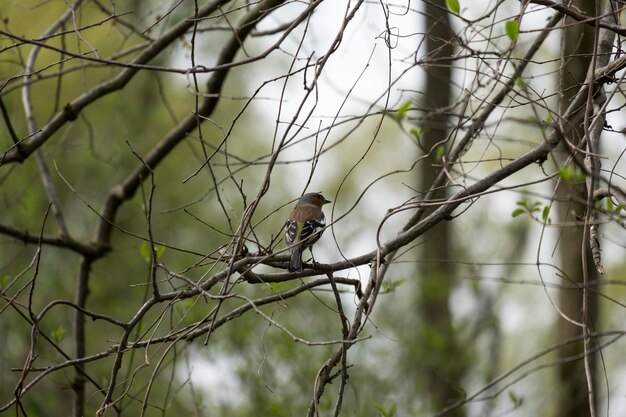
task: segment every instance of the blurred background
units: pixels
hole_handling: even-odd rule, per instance
[[[626,270],[623,194],[626,150],[622,59],[622,2],[575,1],[561,8],[547,1],[322,1],[300,2],[268,1],[14,1],[0,10],[0,96],[4,121],[0,126],[0,335],[0,413],[18,415],[188,415],[497,416],[615,416],[626,407],[626,369],[623,362]],[[300,276],[287,274],[282,227],[298,196],[320,190],[332,203],[324,207],[328,227],[315,247],[315,260],[328,268]],[[513,161],[564,132],[560,145],[548,156],[494,182],[394,250],[386,253],[384,266],[376,264],[375,251],[444,206],[445,200],[503,170]],[[615,64],[602,103],[598,89],[587,94],[588,70]],[[322,384],[323,365],[346,345],[341,361]],[[360,293],[375,281],[370,310],[364,315]],[[595,259],[589,233],[597,233],[602,260]],[[574,118],[568,109],[579,93],[585,95]],[[601,169],[594,176],[583,162],[588,154]],[[359,328],[357,338],[344,345],[346,328]],[[252,271],[261,281],[250,281],[243,271]],[[604,16],[604,26],[587,24]],[[596,130],[600,141],[589,146]]]

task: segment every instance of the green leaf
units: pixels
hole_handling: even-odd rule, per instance
[[[375,408],[379,411],[379,415],[382,417],[393,417],[396,415],[397,411],[397,403],[393,403],[387,410],[384,406],[380,405],[376,405]]]
[[[393,291],[397,288],[405,284],[407,280],[405,279],[399,279],[395,280],[385,280],[383,284],[383,289],[384,287],[385,292],[389,292]]]
[[[165,251],[165,246],[161,245],[157,245],[155,246],[156,258],[157,260],[161,258],[161,257]]]
[[[458,1],[459,0],[447,0],[447,6],[450,11],[456,14],[459,14],[460,12],[460,5]]]
[[[417,128],[412,128],[411,130],[410,128],[410,132],[418,141],[423,133],[421,129]]]
[[[145,262],[149,263],[151,258],[150,249],[150,245],[146,242],[142,242],[141,246],[140,247],[140,253]]]
[[[521,208],[516,208],[511,214],[512,217],[516,217],[524,213],[525,211],[525,210]]]
[[[523,403],[524,402],[524,398],[522,397],[518,397],[513,391],[509,391],[509,398],[513,404],[515,408],[516,408],[520,407]]]
[[[57,345],[58,344],[63,340],[66,330],[62,327],[57,327],[56,329],[52,331],[51,336]]]
[[[569,182],[573,180],[574,174],[573,169],[569,166],[565,166],[559,169],[559,174],[560,178],[567,182]]]
[[[400,286],[404,285],[407,281],[406,279],[398,279],[393,281],[394,283],[394,288],[400,287]]]
[[[578,167],[575,172],[575,174],[574,181],[578,183],[584,182],[586,179],[586,173],[580,169]]]
[[[410,108],[412,103],[410,102],[412,101],[405,101],[407,102],[403,103],[397,111],[397,113],[398,121],[402,121],[404,118],[406,114],[406,113]]]
[[[523,82],[521,78],[522,77],[518,77],[516,80],[516,85],[520,88],[524,87],[523,86]]]
[[[272,293],[281,292],[293,288],[292,284],[288,281],[283,281],[285,282],[278,282],[272,283],[264,287],[268,289],[268,292]]]
[[[142,243],[140,247],[140,253],[145,262],[150,263],[151,261],[151,247],[149,243],[147,242],[142,242]],[[165,247],[161,245],[155,245],[155,251],[156,259],[158,259],[162,256],[165,251]]]
[[[559,169],[559,174],[562,179],[567,182],[577,183],[584,182],[586,178],[586,173],[577,167],[566,166]]]
[[[542,218],[544,222],[547,222],[551,223],[549,220],[550,206],[548,206],[546,205],[543,209],[542,214]]]
[[[508,21],[505,24],[505,29],[506,33],[508,36],[512,41],[516,41],[518,39],[519,31],[519,24],[517,20],[513,19]]]
[[[446,147],[443,145],[439,145],[436,150],[436,158],[437,160],[441,160],[442,159],[446,152]]]
[[[623,206],[619,204],[616,205],[613,201],[611,197],[608,197],[604,200],[606,200],[606,210],[613,213],[618,214],[619,214],[621,210],[622,212]],[[0,286],[1,288],[1,283]]]
[[[9,275],[4,275],[0,280],[0,290],[2,290],[6,288],[9,283],[11,278]]]

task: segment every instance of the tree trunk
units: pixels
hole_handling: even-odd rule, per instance
[[[454,330],[449,306],[450,298],[455,282],[454,264],[444,261],[451,258],[451,231],[449,222],[442,222],[426,233],[421,255],[425,261],[418,266],[417,311],[419,321],[418,342],[423,350],[419,349],[422,353],[415,363],[418,379],[425,382],[424,387],[432,410],[441,410],[463,397],[463,392],[459,387],[465,371],[463,356]],[[418,172],[418,189],[425,192],[431,187],[439,172],[440,158],[437,151],[438,146],[446,140],[448,133],[448,108],[452,101],[451,77],[452,69],[450,63],[442,59],[453,56],[452,34],[445,0],[438,0],[431,2],[425,2],[426,24],[427,35],[426,39],[427,59],[434,63],[425,66],[426,80],[424,95],[421,103],[427,113],[427,124],[423,125],[421,142],[428,157],[422,163]],[[464,416],[464,411],[460,408],[456,408],[445,415],[450,416]],[[443,198],[448,193],[443,189],[434,195],[434,198]]]
[[[584,184],[572,185],[562,181],[557,188],[557,210],[560,223],[565,225],[559,230],[559,252],[561,268],[565,275],[562,280],[562,285],[571,286],[583,283],[583,266],[582,251],[584,246],[587,258],[586,263],[590,280],[596,279],[596,275],[587,242],[583,242],[583,225],[571,226],[576,221],[576,216],[583,216],[585,212],[585,205],[579,202],[586,199]],[[559,349],[558,354],[561,363],[558,369],[558,384],[555,417],[566,417],[589,416],[588,390],[583,360],[571,360],[583,353],[583,345],[582,341],[568,344]],[[566,19],[565,23],[563,52],[564,64],[562,69],[561,84],[562,97],[561,109],[566,108],[581,84],[585,82],[593,51],[594,34],[591,26],[578,23]],[[578,322],[582,321],[583,298],[581,289],[560,290],[559,297],[560,310],[567,316]],[[559,341],[580,337],[582,333],[582,328],[562,319],[557,322],[556,333]],[[595,15],[595,2],[591,0],[576,0],[572,6],[576,6],[589,16]],[[589,323],[593,323],[596,315],[596,306],[595,293],[588,292],[590,311]],[[567,139],[577,144],[584,135],[583,125],[572,131],[572,137]],[[566,149],[559,149],[560,162],[564,162],[569,153]]]

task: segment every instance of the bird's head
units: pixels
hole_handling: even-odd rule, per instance
[[[331,201],[324,198],[322,194],[318,192],[314,192],[312,193],[308,193],[303,195],[299,200],[299,204],[309,204],[314,205],[321,208],[325,204],[331,203]]]

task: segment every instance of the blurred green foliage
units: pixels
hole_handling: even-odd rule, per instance
[[[423,415],[430,411],[421,394],[433,383],[410,373],[416,366],[437,362],[450,367],[444,371],[469,368],[468,387],[481,387],[538,347],[529,343],[552,337],[528,319],[519,334],[502,335],[502,321],[515,306],[531,316],[545,289],[538,286],[505,292],[503,283],[521,277],[535,281],[537,265],[524,257],[531,231],[530,218],[551,224],[549,200],[515,196],[517,204],[498,219],[496,204],[470,203],[465,216],[451,226],[455,241],[453,262],[460,260],[455,276],[428,276],[424,272],[432,259],[423,259],[414,247],[403,252],[382,285],[383,290],[361,341],[348,354],[349,377],[341,416]],[[233,236],[247,207],[259,192],[272,153],[289,114],[268,116],[264,89],[257,100],[248,100],[259,86],[255,74],[279,68],[265,79],[281,76],[291,61],[282,56],[270,65],[262,62],[231,70],[216,111],[194,132],[169,155],[118,214],[110,252],[91,266],[87,310],[129,322],[151,295],[152,261],[199,283],[225,265],[212,262]],[[340,344],[342,330],[333,293],[326,286],[248,312],[206,335],[190,340],[149,343],[147,347],[126,352],[114,396],[121,415],[140,415],[145,401],[145,415],[305,416],[320,368]],[[312,160],[326,131],[308,133],[304,153],[278,159],[267,194],[256,210],[246,244],[250,252],[282,249],[281,228],[294,200],[303,190],[314,162],[319,164],[308,190],[320,188],[335,202],[326,219],[338,222],[315,248],[332,261],[376,248],[376,229],[389,208],[413,201],[420,192],[413,189],[415,161],[428,126],[413,125],[414,101],[402,99],[393,110],[381,110],[380,120],[367,117],[335,126],[324,160]],[[85,243],[93,239],[106,193],[125,179],[176,124],[195,111],[197,96],[192,93],[193,76],[141,70],[122,90],[99,99],[42,147],[72,238]],[[81,259],[74,252],[48,245],[37,247],[3,235],[0,239],[0,289],[4,291],[0,314],[0,405],[10,401],[28,354],[36,353],[35,367],[41,370],[74,356],[74,304]],[[152,340],[193,325],[210,325],[212,312],[218,309],[220,317],[252,300],[294,289],[303,281],[251,285],[239,280],[235,297],[217,301],[218,294],[171,301],[154,307],[131,333],[129,343]],[[112,66],[86,65],[48,49],[41,50],[31,90],[38,128],[70,101],[124,69]],[[35,235],[57,236],[58,230],[48,204],[35,161],[31,157],[23,163],[0,167],[0,222]],[[134,57],[133,48],[147,40],[114,20],[104,21],[97,2],[86,2],[64,35],[46,43],[75,52],[107,57],[121,50]],[[12,40],[0,37],[0,80],[12,79],[0,93],[19,139],[28,136],[22,105],[20,76],[32,45],[11,46]],[[75,371],[70,366],[41,381],[22,401],[28,416],[70,415]],[[67,6],[65,2],[10,1],[0,13],[6,27],[29,38],[37,38]],[[469,151],[468,159],[487,171],[537,139],[533,128],[524,126],[507,146]],[[97,389],[108,385],[115,356],[111,355],[86,363],[87,385],[86,415],[95,415],[104,395]],[[120,343],[122,328],[104,320],[88,318],[86,355],[97,355]],[[415,308],[418,282],[425,300],[450,307],[454,317],[453,328],[427,327]],[[115,5],[123,18],[148,28],[166,14],[153,12],[156,2],[133,2]],[[185,37],[151,63],[176,66],[177,62],[190,60],[190,41]],[[211,65],[226,34],[217,31],[196,50],[200,64]],[[158,288],[165,292],[191,287],[190,283],[157,269]],[[187,2],[144,35],[151,36],[191,13],[193,2]],[[531,402],[525,390],[511,389],[504,401],[523,414]],[[320,404],[320,416],[330,414],[340,385],[337,380],[328,386]],[[382,238],[395,235],[408,213],[392,216],[380,231]],[[50,307],[39,326],[40,335],[31,347],[32,316]],[[564,181],[583,182],[581,170],[567,166],[558,173]],[[452,357],[448,353],[451,331],[458,337],[464,354]],[[343,307],[351,318],[356,297],[348,290],[342,294]],[[515,42],[519,31],[517,19],[505,22],[506,35]],[[0,126],[0,143],[5,150],[13,145],[5,125]],[[345,275],[365,282],[369,269],[349,270]],[[433,149],[437,163],[443,160],[450,148],[442,144]],[[616,304],[603,311],[606,321],[615,320],[620,308]],[[619,216],[622,207],[607,199],[607,210]],[[83,30],[84,40],[74,34],[72,24],[91,28]],[[446,1],[449,11],[461,13],[458,1]],[[149,229],[153,237],[155,254],[147,238]],[[622,264],[608,273],[619,277]],[[469,161],[467,172],[479,173]],[[207,76],[198,75],[202,87]],[[232,12],[233,22],[242,11]],[[247,47],[253,52],[255,39]]]

